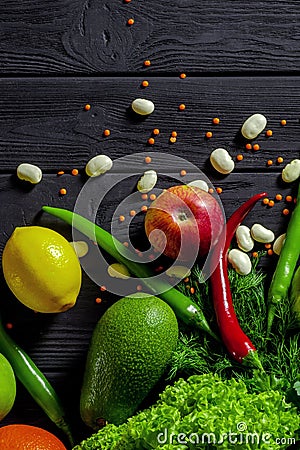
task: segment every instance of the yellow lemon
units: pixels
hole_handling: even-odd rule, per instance
[[[10,364],[6,358],[0,353],[0,421],[9,413],[14,403],[16,395],[16,383],[14,373],[12,368]]]
[[[16,228],[7,242],[3,252],[2,261],[4,276],[9,287],[18,300],[28,307],[38,312],[47,313],[63,312],[74,306],[81,287],[81,267],[75,252],[67,240],[58,233],[48,228],[36,226]]]

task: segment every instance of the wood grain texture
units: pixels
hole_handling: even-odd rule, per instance
[[[37,314],[25,307],[12,296],[1,274],[0,279],[1,293],[0,308],[4,323],[13,323],[13,328],[8,332],[28,353],[53,384],[64,402],[75,428],[78,440],[91,433],[82,423],[79,414],[79,399],[86,354],[94,326],[104,312],[118,297],[112,293],[114,281],[107,285],[107,292],[101,292],[98,286],[84,273],[82,287],[76,306],[67,312],[60,314]],[[0,243],[0,258],[7,240],[16,226],[39,225],[49,227],[61,233],[68,239],[72,239],[70,227],[49,215],[39,213],[43,204],[73,209],[77,196],[86,181],[78,176],[65,175],[61,177],[47,173],[40,184],[31,189],[12,175],[2,174],[0,178],[0,214],[1,220]],[[295,195],[295,186],[280,184],[278,173],[258,174],[246,172],[230,174],[230,178],[220,180],[211,176],[212,182],[224,189],[220,197],[227,217],[249,196],[266,189],[271,199],[280,191],[284,197],[288,194]],[[1,424],[24,422],[43,427],[63,437],[25,391],[19,383],[16,403],[12,411]],[[286,229],[288,218],[282,215],[282,209],[288,205],[283,201],[277,202],[272,209],[259,203],[244,222],[250,226],[257,221],[272,229],[277,236]],[[100,205],[97,223],[110,231],[112,217],[116,208],[124,197],[132,192],[136,183],[136,178],[130,178],[123,189],[117,187],[110,193],[110,197]],[[276,262],[276,257],[265,256],[262,261],[262,267],[271,272]],[[141,244],[143,240],[143,216],[136,222],[133,237],[139,236]],[[62,186],[67,186],[68,192],[66,196],[60,197],[57,189]],[[119,226],[129,227],[129,211],[123,211],[127,220]],[[172,181],[162,178],[162,188]],[[103,298],[100,304],[94,302],[97,297]],[[257,244],[256,249],[263,249],[263,245]]]
[[[0,170],[13,172],[19,163],[26,161],[38,164],[44,171],[69,170],[73,168],[84,169],[86,162],[93,156],[100,153],[108,154],[112,159],[137,152],[155,151],[181,155],[197,165],[202,170],[210,170],[209,155],[214,148],[225,147],[235,158],[238,153],[244,154],[244,160],[236,164],[236,170],[280,171],[281,167],[275,164],[276,158],[280,155],[287,161],[293,157],[299,157],[300,146],[298,136],[299,125],[300,77],[222,77],[218,78],[198,77],[182,80],[175,76],[151,79],[149,87],[145,89],[140,88],[141,78],[56,78],[0,79],[1,96],[0,101]],[[257,111],[265,114],[268,120],[267,128],[273,129],[273,136],[268,139],[263,132],[255,141],[262,149],[257,152],[245,150],[245,140],[241,138],[240,127],[246,118]],[[131,109],[131,101],[138,97],[151,99],[156,107],[154,113],[145,118],[134,114]],[[155,141],[155,145],[150,148],[147,142],[154,128],[159,128],[161,132]],[[177,142],[171,145],[169,140],[172,129],[178,132]],[[220,125],[212,126],[212,117],[220,117]],[[102,131],[107,128],[111,130],[110,137],[104,137]],[[205,134],[208,130],[213,132],[213,139],[206,139]],[[186,106],[186,111],[179,111],[178,107],[183,102]],[[279,125],[282,118],[287,120],[286,128]],[[272,167],[267,168],[266,163],[270,158],[274,163]],[[83,110],[86,103],[92,104],[90,111]]]
[[[268,0],[247,2],[232,0],[221,2],[217,0],[191,1],[134,1],[127,5],[120,0],[72,0],[44,0],[38,3],[32,0],[27,0],[18,5],[12,0],[8,0],[0,6],[0,73],[5,74],[88,74],[98,73],[173,72],[185,71],[189,73],[210,72],[219,73],[241,71],[247,73],[262,72],[294,72],[300,69],[299,38],[299,26],[300,7],[298,0]],[[153,62],[146,72],[142,62],[148,58]],[[128,18],[134,18],[135,22],[131,27],[127,25]]]

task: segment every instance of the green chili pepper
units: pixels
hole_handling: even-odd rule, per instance
[[[149,267],[144,264],[137,263],[131,260],[133,255],[131,251],[109,233],[89,220],[75,213],[64,209],[45,206],[41,208],[46,212],[63,220],[91,239],[96,240],[100,247],[118,261],[126,266],[132,275],[142,279],[142,282],[153,292],[160,292],[159,297],[165,301],[173,310],[177,317],[187,324],[207,332],[214,338],[219,341],[219,339],[211,329],[205,318],[204,314],[199,307],[183,294],[164,281],[155,280],[155,282],[151,281],[153,274]],[[123,252],[127,257],[122,255],[118,248]]]
[[[14,341],[6,332],[0,319],[0,351],[7,359],[10,363],[13,369],[15,374],[20,381],[39,405],[53,422],[61,429],[65,432],[72,446],[75,444],[68,424],[65,419],[65,413],[58,397],[52,386],[41,371],[37,367],[31,359]]]
[[[296,205],[289,222],[284,243],[280,253],[279,259],[274,273],[268,293],[268,308],[267,331],[267,335],[269,335],[275,315],[277,305],[282,301],[284,301],[287,297],[290,286],[300,253],[300,182],[299,185]]]
[[[300,266],[299,266],[294,274],[291,286],[291,309],[295,319],[298,326],[300,325]]]

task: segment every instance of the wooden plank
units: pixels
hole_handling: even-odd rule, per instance
[[[295,0],[265,0],[246,7],[243,1],[230,0],[226,2],[215,0],[171,2],[171,0],[146,2],[133,1],[128,4],[115,0],[109,2],[92,0],[60,0],[35,2],[28,0],[17,7],[12,0],[7,0],[1,7],[0,30],[0,70],[2,74],[79,74],[131,72],[146,72],[142,62],[147,59],[151,60],[150,72],[176,72],[185,71],[189,73],[210,72],[220,73],[241,71],[246,73],[263,71],[274,72],[280,71],[293,72],[300,69],[300,59],[298,47],[299,2]],[[136,21],[131,27],[127,25],[129,17]]]
[[[279,155],[286,160],[299,156],[300,145],[298,140],[300,92],[300,77],[255,77],[251,78],[235,77],[193,77],[182,80],[177,77],[160,77],[152,79],[148,88],[142,89],[140,85],[142,78],[57,78],[1,79],[0,120],[0,169],[13,172],[19,163],[26,161],[38,164],[44,171],[71,170],[74,166],[82,170],[89,158],[99,153],[104,153],[114,159],[135,152],[152,151],[183,155],[202,170],[209,170],[208,157],[214,148],[221,147],[228,149],[234,158],[241,152],[245,159],[236,165],[236,171],[258,170],[279,171],[281,167],[274,163]],[[241,138],[239,130],[244,120],[250,115],[257,112],[265,114],[268,119],[267,128],[273,129],[273,136],[268,139],[263,132],[255,141],[262,147],[259,152],[245,151],[245,140]],[[135,115],[130,108],[132,100],[141,96],[153,101],[156,108],[153,114],[146,118]],[[159,128],[161,132],[151,149],[147,142],[154,128]],[[176,144],[170,144],[169,139],[172,130],[177,130],[178,138]],[[220,117],[220,125],[212,125],[212,117]],[[213,139],[206,139],[204,135],[208,130],[213,132]],[[111,129],[110,137],[103,137],[103,129]],[[287,127],[282,127],[279,121],[283,118],[287,120]],[[270,159],[274,161],[273,167],[267,168],[266,162]],[[178,107],[183,102],[186,106],[185,111],[179,111]],[[92,104],[89,111],[83,110],[86,103]]]

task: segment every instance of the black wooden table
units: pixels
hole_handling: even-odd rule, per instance
[[[1,217],[0,252],[16,226],[36,224],[53,228],[71,240],[71,232],[68,226],[49,216],[39,214],[43,204],[73,209],[77,196],[86,182],[84,168],[87,161],[96,154],[104,153],[114,159],[127,155],[149,151],[179,156],[193,163],[210,178],[215,187],[222,188],[221,198],[227,216],[249,196],[266,189],[271,200],[278,193],[295,196],[295,188],[281,182],[281,170],[286,163],[299,156],[299,136],[300,68],[299,35],[300,3],[296,0],[237,1],[197,0],[166,1],[78,0],[26,1],[18,2],[7,0],[0,6],[0,211]],[[72,416],[77,431],[76,440],[90,434],[79,418],[79,398],[86,353],[93,328],[99,318],[116,297],[108,291],[104,292],[84,273],[82,288],[76,307],[63,314],[36,314],[19,303],[8,290],[2,275],[0,309],[5,324],[10,324],[8,332],[27,352],[54,385]],[[26,423],[43,427],[63,437],[19,383],[14,409],[1,424]],[[261,147],[258,151],[245,150],[245,142],[240,136],[240,128],[246,117],[258,111],[268,118],[267,128],[273,131],[272,138],[262,134],[254,141]],[[271,228],[278,235],[285,230],[288,218],[281,212],[288,206],[284,200],[275,202],[274,208],[259,205],[247,220],[248,225],[258,221]],[[244,156],[229,176],[221,177],[210,167],[209,158],[212,149],[225,146],[235,160],[238,153]],[[43,171],[43,181],[32,189],[16,178],[16,167],[23,162],[37,164]],[[126,193],[123,189],[116,189],[110,201],[98,212],[98,223],[109,230],[111,215]],[[137,119],[130,111],[131,101],[139,97],[151,100],[155,103],[155,112],[144,120]],[[268,271],[274,266],[277,258],[269,256],[261,262]],[[161,131],[152,147],[147,143],[155,127]],[[137,176],[127,180],[128,192],[133,192]],[[175,144],[168,139],[174,129],[178,135]],[[137,225],[137,233],[142,233],[142,219]],[[77,177],[70,173],[75,167],[80,172]],[[211,124],[214,117],[221,119],[218,125]],[[60,188],[67,189],[67,195],[59,195]],[[110,130],[109,137],[102,134],[106,128]],[[206,137],[207,130],[213,133],[211,139]],[[283,157],[283,163],[276,162],[278,157]],[[61,170],[65,172],[61,177],[56,174]],[[101,304],[95,301],[100,296]]]

